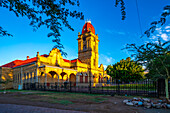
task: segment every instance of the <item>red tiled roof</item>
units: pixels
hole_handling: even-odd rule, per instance
[[[29,58],[31,59],[24,60],[21,62],[15,65],[14,67],[16,67],[28,64],[34,62],[38,61],[37,60],[37,57],[33,57],[35,58]]]
[[[66,62],[70,62],[70,60],[64,59],[62,59]]]
[[[35,62],[37,61],[37,57],[33,57],[35,58],[31,58],[26,60],[15,60],[11,62],[1,66],[0,67],[8,67],[12,68],[24,65]],[[70,62],[73,63],[77,61],[77,60],[77,59],[70,60],[64,59],[62,59],[66,62]],[[40,55],[43,57],[47,57],[50,55],[43,54],[45,55]],[[78,60],[79,62],[81,62],[79,59]]]
[[[71,59],[71,63],[73,63],[77,61],[77,60],[78,59],[73,59],[72,61]],[[79,59],[78,60],[80,63],[81,61]]]
[[[8,67],[12,68],[17,64],[23,61],[21,60],[15,60],[11,62],[1,66],[0,67]]]
[[[77,60],[77,59],[70,60],[64,59],[62,59],[66,62],[70,62],[73,63],[77,61]],[[79,59],[78,60],[79,62],[81,62]]]
[[[0,67],[8,67],[12,68],[24,65],[34,62],[38,61],[37,60],[37,57],[33,57],[35,58],[31,58],[26,60],[15,60],[11,62],[1,66]],[[47,57],[50,55],[43,54],[45,55],[40,55],[43,57]]]

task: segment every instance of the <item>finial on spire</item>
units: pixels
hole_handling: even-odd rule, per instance
[[[85,20],[85,23],[91,23],[91,19],[88,20],[88,18],[86,22]]]

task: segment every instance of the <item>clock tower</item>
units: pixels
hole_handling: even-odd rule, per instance
[[[91,21],[87,21],[87,23],[86,21],[83,27],[81,35],[79,32],[78,37],[78,57],[81,61],[82,62],[87,64],[91,67],[89,68],[96,69],[98,68],[98,45],[99,41],[98,39],[98,35],[95,35],[95,30],[92,24],[91,25]]]

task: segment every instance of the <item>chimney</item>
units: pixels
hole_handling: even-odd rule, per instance
[[[27,61],[29,58],[29,56],[27,56]]]

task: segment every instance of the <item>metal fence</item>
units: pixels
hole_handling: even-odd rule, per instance
[[[156,81],[147,80],[143,81],[130,83],[114,83],[112,82],[108,83],[101,82],[103,83],[97,83],[91,82],[87,83],[69,82],[65,82],[47,83],[24,83],[23,85],[23,89],[28,90],[34,90],[51,91],[66,92],[70,92],[89,93],[101,94],[118,95],[128,95],[145,96],[154,97],[165,96],[164,83],[163,85],[162,81]],[[170,87],[169,89],[170,92]],[[170,86],[170,82],[169,85]]]

